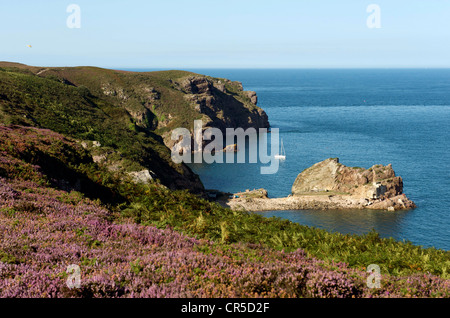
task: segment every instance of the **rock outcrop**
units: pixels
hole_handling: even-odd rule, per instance
[[[257,102],[257,96],[255,91],[244,91],[242,83],[232,81],[225,79],[219,79],[198,75],[188,77],[180,80],[178,84],[178,88],[185,93],[185,99],[191,103],[198,112],[205,115],[206,126],[215,127],[220,129],[241,127],[245,129],[249,127],[258,128],[269,128],[268,116],[263,110],[256,106]]]
[[[262,189],[247,190],[243,192],[239,192],[234,194],[233,195],[234,198],[249,199],[260,198],[267,199],[268,197],[268,192],[266,189],[260,188]]]
[[[357,167],[348,167],[339,163],[339,158],[330,158],[316,164],[300,173],[297,177],[292,187],[292,195],[302,195],[312,193],[326,192],[340,194],[345,194],[370,199],[382,199],[392,197],[403,194],[403,182],[401,177],[396,176],[391,164],[386,166],[380,165],[375,165],[368,169]]]
[[[183,93],[183,99],[191,106],[190,110],[195,112],[198,118],[202,120],[204,129],[211,128],[218,128],[225,134],[227,128],[241,128],[246,129],[251,127],[256,129],[261,128],[270,128],[267,113],[257,106],[257,96],[255,91],[244,91],[242,83],[225,79],[211,78],[213,77],[198,75],[191,75],[173,81],[174,88]],[[176,141],[171,140],[169,133],[163,135],[165,144],[171,149]],[[190,126],[185,126],[193,132],[193,122]]]
[[[232,144],[230,145],[229,145],[224,148],[223,147],[223,152],[236,152],[238,151],[238,147],[237,144]]]
[[[135,171],[127,173],[133,178],[133,180],[137,183],[149,184],[152,182],[153,178],[152,174],[155,174],[149,170],[146,169],[141,171]]]
[[[252,91],[246,91],[245,93],[246,95],[254,105],[257,105],[258,98],[257,97],[256,92]]]
[[[386,166],[380,165],[375,165],[368,169],[356,167],[348,167],[339,163],[339,158],[331,158],[316,164],[300,173],[297,177],[292,187],[292,195],[286,198],[273,198],[253,196],[243,196],[235,195],[226,204],[235,210],[241,208],[251,211],[278,210],[313,209],[379,209],[391,211],[415,208],[415,204],[403,194],[403,182],[401,176],[396,176],[391,164]]]

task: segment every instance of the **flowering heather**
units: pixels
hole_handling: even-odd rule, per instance
[[[277,223],[251,215],[219,210],[208,203],[186,193],[177,193],[154,186],[145,191],[129,183],[118,182],[92,163],[88,153],[66,138],[49,130],[19,127],[5,127],[0,125],[0,297],[65,297],[171,297],[443,297],[449,297],[449,280],[442,276],[421,273],[399,276],[382,275],[380,288],[368,288],[366,281],[369,274],[345,263],[313,258],[306,250],[295,248],[295,244],[310,243],[312,237],[331,251],[333,245],[326,245],[326,233],[308,229],[304,232],[281,232],[283,227],[288,228],[288,223]],[[102,200],[87,199],[88,194],[100,195],[102,191],[106,197],[120,193],[121,198],[133,198],[129,202],[123,201],[107,209]],[[68,281],[72,273],[66,271],[71,264],[80,267],[80,285],[69,289]],[[272,244],[284,246],[291,241],[289,252],[253,242],[264,242],[268,234],[272,239]],[[68,185],[71,174],[74,179],[83,180],[80,193]],[[348,242],[339,239],[337,243],[343,248]],[[382,246],[378,238],[373,238],[378,246]],[[169,228],[158,229],[154,224]],[[181,231],[198,237],[191,237]],[[57,179],[62,176],[64,183]]]
[[[90,161],[89,155],[79,146],[74,141],[70,141],[63,136],[47,129],[40,129],[28,127],[21,127],[17,126],[7,127],[0,125],[0,176],[11,178],[30,180],[40,183],[48,182],[48,173],[54,174],[61,173],[63,169],[66,175],[67,175],[71,168],[82,163],[86,163]]]
[[[130,222],[114,223],[111,212],[75,192],[69,193],[41,186],[29,181],[10,181],[0,178],[0,297],[233,297],[448,297],[449,281],[430,275],[417,275],[404,278],[383,276],[381,289],[369,289],[365,284],[368,273],[349,268],[343,263],[330,264],[308,256],[301,250],[291,252],[277,251],[253,244],[220,244],[188,237],[169,229],[159,229]],[[68,276],[66,269],[71,263],[81,267],[81,287],[69,289],[66,283]]]

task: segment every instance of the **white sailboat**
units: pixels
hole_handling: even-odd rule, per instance
[[[284,160],[286,159],[285,151],[283,143],[283,141],[281,138],[281,153],[275,155],[275,159]]]

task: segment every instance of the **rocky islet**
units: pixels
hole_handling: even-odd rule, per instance
[[[285,210],[308,209],[376,209],[392,211],[416,208],[415,203],[406,197],[403,191],[403,181],[400,176],[396,176],[391,164],[385,165],[375,165],[368,169],[357,167],[348,167],[340,163],[338,158],[329,158],[310,167],[299,173],[292,186],[292,194],[284,198],[269,198],[266,190],[261,189],[236,193],[224,203],[233,209],[244,209],[250,211]]]

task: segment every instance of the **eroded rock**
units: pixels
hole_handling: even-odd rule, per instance
[[[386,166],[380,165],[375,165],[368,169],[357,167],[348,167],[339,163],[339,158],[331,158],[315,164],[298,175],[292,187],[292,195],[284,198],[268,198],[267,193],[263,196],[255,195],[255,192],[247,191],[233,195],[225,204],[233,209],[244,209],[248,211],[285,210],[308,209],[316,210],[337,209],[376,209],[392,211],[416,208],[415,204],[403,194],[403,183],[402,178],[396,175],[390,164]]]
[[[137,183],[142,183],[146,184],[151,183],[151,182],[153,179],[152,174],[154,173],[146,169],[145,170],[132,172],[129,172],[129,175],[132,176],[133,180]]]
[[[300,173],[297,177],[292,187],[292,193],[295,195],[303,195],[311,193],[324,192],[328,192],[338,194],[345,194],[368,199],[380,199],[394,197],[403,193],[403,182],[401,177],[396,176],[391,164],[386,166],[380,165],[375,165],[368,169],[357,167],[348,167],[340,163],[338,158],[330,158],[316,164]]]
[[[245,94],[250,100],[254,105],[257,105],[257,101],[258,101],[256,92],[252,91],[246,91],[244,92]]]

